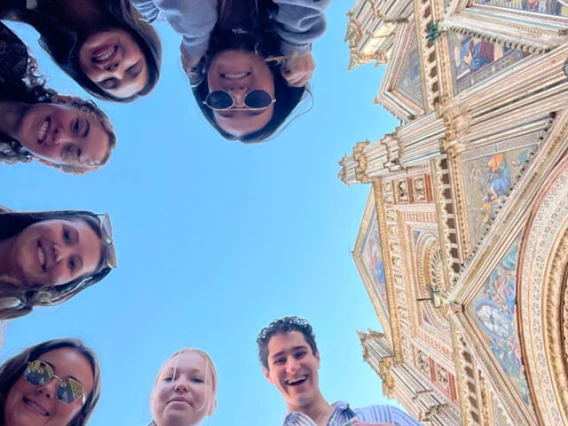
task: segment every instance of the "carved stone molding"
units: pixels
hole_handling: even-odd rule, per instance
[[[568,314],[566,302],[568,295],[567,279],[568,267],[568,156],[557,167],[542,190],[533,210],[524,239],[521,253],[519,321],[524,342],[524,349],[531,395],[536,399],[541,421],[545,424],[568,424],[568,364],[566,348],[566,337],[568,333]]]

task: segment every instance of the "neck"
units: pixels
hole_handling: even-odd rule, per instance
[[[322,394],[318,391],[317,395],[309,404],[299,407],[292,406],[288,405],[288,411],[291,412],[291,411],[300,412],[306,415],[312,419],[318,426],[326,426],[334,410],[333,406],[326,401]]]
[[[11,237],[0,241],[0,277],[3,277],[2,281],[16,285],[21,280],[17,272],[17,265],[13,261],[13,255],[12,250],[15,237]]]
[[[26,104],[20,102],[4,101],[0,101],[0,132],[5,134],[14,139],[19,140],[19,129],[21,120],[27,108]]]

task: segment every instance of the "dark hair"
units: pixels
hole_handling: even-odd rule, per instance
[[[0,277],[0,320],[19,317],[29,314],[35,306],[51,306],[65,302],[80,292],[100,281],[110,273],[111,269],[107,264],[106,252],[101,244],[101,260],[92,274],[78,278],[66,284],[50,287],[40,287],[31,283],[24,283],[20,285],[13,285],[22,283],[12,283],[5,277]],[[83,220],[102,240],[102,235],[100,227],[100,219],[95,214],[85,211],[59,211],[37,212],[17,212],[3,211],[0,207],[0,241],[17,235],[30,225],[47,220],[59,219],[64,220]]]
[[[35,11],[15,10],[9,15],[8,19],[20,20],[33,26],[41,35],[40,44],[64,72],[72,78],[85,90],[92,95],[100,99],[124,103],[133,101],[140,97],[148,94],[153,90],[159,79],[162,53],[161,43],[158,35],[151,25],[144,21],[139,12],[131,5],[130,0],[91,0],[99,5],[109,18],[108,25],[104,28],[117,27],[123,29],[132,35],[141,49],[145,57],[148,70],[148,81],[145,87],[138,93],[128,98],[118,98],[108,93],[87,77],[81,68],[78,53],[80,46],[77,34],[68,27],[62,27],[62,23],[49,8],[40,6]]]
[[[6,399],[10,390],[17,380],[22,376],[29,362],[37,360],[42,355],[55,350],[65,348],[73,349],[85,357],[89,362],[93,371],[93,388],[90,394],[86,396],[86,400],[77,416],[66,426],[85,426],[94,410],[99,400],[101,388],[101,379],[100,368],[98,358],[94,351],[84,345],[82,341],[78,339],[67,338],[47,341],[28,348],[17,355],[11,358],[0,366],[0,424],[4,425]]]
[[[36,60],[28,53],[28,63],[26,73],[23,79],[19,81],[11,81],[0,84],[0,99],[4,101],[15,101],[30,104],[53,103],[52,98],[59,94],[57,92],[45,86],[45,78],[38,73]],[[109,147],[107,157],[101,163],[100,167],[106,165],[117,142],[116,134],[108,117],[94,102],[76,97],[71,97],[71,106],[94,116],[101,124],[109,138]],[[31,162],[34,157],[20,142],[0,132],[0,162],[11,164],[19,162]],[[81,174],[97,168],[80,168],[76,166],[52,164],[53,167],[67,173]]]
[[[314,356],[318,351],[315,336],[312,327],[307,320],[294,316],[287,316],[282,318],[274,320],[260,331],[257,337],[258,354],[259,360],[263,367],[269,370],[268,359],[268,345],[271,339],[275,335],[288,333],[295,331],[302,333],[306,341],[310,347]]]
[[[283,61],[277,59],[282,59],[281,41],[276,32],[275,23],[268,17],[275,6],[271,1],[260,1],[260,16],[252,21],[255,23],[252,30],[246,33],[235,34],[231,31],[221,29],[219,23],[212,34],[209,48],[201,64],[203,74],[207,73],[208,65],[213,57],[220,52],[229,49],[236,49],[254,52],[265,59],[276,59],[267,63],[274,79],[275,99],[273,114],[270,120],[262,129],[238,138],[220,128],[216,122],[212,110],[203,103],[209,92],[206,75],[198,85],[193,88],[193,94],[201,111],[211,126],[215,128],[226,140],[239,140],[245,143],[255,143],[264,141],[274,134],[309,91],[306,87],[290,87],[281,73]]]

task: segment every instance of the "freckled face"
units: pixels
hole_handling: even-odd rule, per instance
[[[154,418],[158,424],[171,424],[189,426],[200,424],[206,415],[211,415],[214,409],[213,378],[211,370],[208,366],[206,360],[201,354],[187,351],[175,356],[166,363],[160,372],[151,396],[151,407]]]
[[[41,103],[30,106],[23,115],[18,132],[18,140],[36,157],[58,165],[69,165],[84,169],[95,168],[99,165],[108,157],[109,149],[109,136],[103,128],[99,119],[73,106],[59,103]]]
[[[70,404],[63,404],[56,398],[55,393],[58,382],[55,378],[43,386],[35,386],[27,382],[22,375],[12,386],[7,395],[4,410],[4,426],[67,426],[80,411],[83,403],[81,398]],[[71,348],[60,348],[41,355],[38,359],[51,365],[56,375],[61,378],[71,377],[82,384],[84,395],[88,396],[92,392],[94,380],[93,373],[90,363],[82,354]]]
[[[304,407],[309,404],[317,397],[319,390],[319,378],[318,371],[320,363],[319,354],[314,355],[303,334],[297,331],[273,335],[268,344],[268,362],[269,370],[263,369],[265,375],[270,382],[276,386],[284,398],[289,409]]]
[[[91,274],[95,271],[101,259],[101,240],[89,225],[81,220],[46,220],[31,225],[26,228],[15,238],[13,254],[14,259],[26,284],[32,284],[44,286],[55,286],[65,284],[77,278]]]
[[[236,50],[226,50],[216,55],[212,60],[207,72],[209,91],[221,90],[229,93],[233,98],[235,105],[231,109],[223,111],[213,111],[213,115],[220,128],[234,136],[239,137],[255,132],[263,128],[272,118],[274,110],[274,104],[263,110],[253,110],[245,108],[244,99],[246,94],[254,90],[263,90],[267,92],[274,98],[275,94],[274,80],[270,69],[261,57],[251,52]]]
[[[140,92],[146,85],[148,81],[148,69],[145,57],[136,40],[131,34],[122,29],[114,29],[93,34],[82,44],[79,54],[80,65],[86,76],[106,92],[118,98],[128,98]]]

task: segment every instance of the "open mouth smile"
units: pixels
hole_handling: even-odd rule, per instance
[[[93,51],[92,56],[92,61],[97,64],[101,65],[105,65],[113,59],[116,54],[118,50],[118,45],[107,45]]]
[[[308,376],[306,375],[302,375],[297,378],[293,379],[286,380],[285,383],[289,386],[298,386],[302,384],[307,380]]]
[[[46,140],[48,135],[48,133],[51,127],[51,118],[47,118],[40,127],[38,133],[38,142],[39,144],[43,144]]]
[[[35,402],[25,397],[23,399],[25,405],[29,410],[38,414],[44,417],[48,417],[49,416],[49,412]]]
[[[44,249],[40,242],[38,242],[37,251],[37,255],[39,264],[42,270],[45,272],[46,268],[47,262],[46,254]]]

